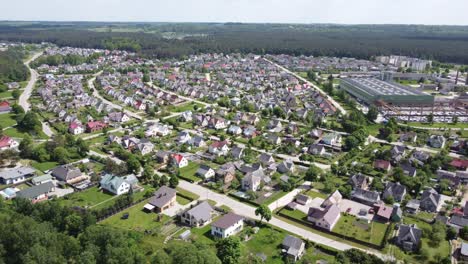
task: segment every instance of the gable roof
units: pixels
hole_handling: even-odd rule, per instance
[[[46,183],[38,185],[33,186],[29,188],[20,191],[16,193],[17,197],[19,197],[29,199],[33,199],[43,194],[49,193],[55,186],[52,182],[46,182]]]
[[[245,218],[241,216],[233,213],[228,213],[222,217],[217,221],[212,224],[212,226],[217,227],[222,229],[226,229],[232,226],[239,221],[243,220]]]
[[[300,239],[296,237],[289,235],[287,235],[284,239],[282,243],[282,246],[287,249],[287,254],[295,256],[298,256],[300,253],[301,248],[303,248],[304,244],[304,242]]]
[[[21,177],[28,175],[34,174],[35,172],[35,170],[33,168],[29,167],[21,167],[17,168],[0,172],[0,178],[5,179],[13,179]]]
[[[197,221],[208,221],[211,219],[211,215],[213,211],[213,209],[210,204],[206,201],[205,201],[187,211],[186,213],[190,215]]]
[[[154,193],[153,197],[149,200],[149,204],[160,208],[165,205],[176,196],[176,190],[173,189],[166,186],[162,186]]]

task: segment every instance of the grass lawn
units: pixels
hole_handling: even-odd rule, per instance
[[[189,162],[187,166],[180,169],[180,172],[181,178],[186,180],[190,182],[197,182],[201,180],[201,179],[195,176],[196,171],[199,169],[200,165],[196,163],[192,162]]]
[[[190,199],[195,200],[199,199],[199,195],[193,193],[184,189],[177,187],[176,189],[177,193],[182,194],[184,196],[189,198]]]
[[[329,196],[328,195],[323,193],[312,190],[310,190],[305,193],[305,194],[310,197],[313,198],[320,198],[325,199]]]
[[[177,195],[176,198],[177,203],[179,203],[181,205],[185,205],[190,203],[192,201],[188,199],[186,199],[186,198],[179,195]]]
[[[107,225],[123,229],[141,232],[143,232],[146,230],[154,230],[160,228],[171,218],[162,214],[159,222],[158,220],[158,215],[154,213],[148,213],[143,210],[143,206],[148,202],[146,200],[133,206],[102,221],[100,224]],[[125,220],[121,219],[124,213],[129,213],[129,218]]]
[[[55,162],[42,162],[42,163],[34,161],[35,162],[32,162],[31,166],[38,170],[39,170],[45,173],[45,172],[58,166],[59,166],[59,163]]]
[[[114,198],[114,196],[110,194],[100,191],[97,186],[93,187],[81,192],[76,192],[70,195],[65,197],[62,201],[64,205],[72,206],[76,206],[89,207],[103,202],[110,199]]]
[[[245,249],[248,253],[252,253],[253,255],[260,254],[264,254],[267,256],[266,263],[280,264],[284,263],[281,253],[281,244],[284,238],[288,234],[273,229],[269,227],[262,227],[257,234],[252,235],[252,238],[243,245],[245,245]]]
[[[261,204],[263,204],[268,205],[273,203],[277,200],[286,195],[289,192],[285,192],[281,190],[277,191],[276,190],[273,194],[268,197],[267,197],[263,200],[262,200]]]
[[[359,240],[377,245],[381,244],[385,234],[388,225],[381,223],[373,221],[369,224],[362,222],[357,222],[355,217],[351,215],[342,215],[339,220],[333,229],[334,232],[358,239]]]
[[[1,92],[0,95],[0,99],[7,98],[11,98],[12,96],[12,91],[4,91],[6,92]]]
[[[211,235],[211,226],[212,225],[208,224],[203,227],[199,228],[192,228],[191,231],[192,234],[191,237],[194,241],[197,241],[204,242],[209,245],[213,245],[216,243]],[[220,216],[216,217],[215,217],[212,222],[218,221],[216,220],[220,218]]]
[[[18,128],[13,127],[11,128],[9,128],[3,131],[5,135],[15,138],[24,138],[29,133],[22,132],[17,129]],[[39,135],[35,136],[35,138],[47,139],[48,137],[41,131]]]
[[[15,119],[15,114],[9,113],[5,113],[7,114],[0,114],[0,123],[3,128],[9,127],[17,124],[16,120]]]
[[[307,214],[299,210],[283,209],[280,212],[285,215],[291,217],[295,219],[302,220],[307,220]]]
[[[177,106],[171,106],[167,107],[167,110],[171,112],[184,112],[189,110],[193,111],[195,105],[198,105],[198,108],[202,108],[203,106],[204,105],[194,102],[190,102]]]

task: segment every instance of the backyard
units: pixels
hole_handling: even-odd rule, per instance
[[[194,175],[199,168],[201,166],[198,164],[193,162],[189,162],[187,166],[180,169],[179,170],[180,174],[180,178],[184,179],[190,182],[197,182],[201,180],[201,179]]]
[[[366,242],[377,245],[381,245],[385,235],[388,225],[380,222],[372,221],[368,223],[364,221],[358,221],[355,216],[349,215],[344,215],[343,213],[339,220],[333,229],[333,233],[334,232]]]

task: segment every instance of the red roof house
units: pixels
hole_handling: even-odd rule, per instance
[[[87,123],[86,128],[87,132],[91,132],[90,133],[102,130],[103,129],[108,125],[101,121],[92,121]]]
[[[383,160],[375,160],[374,163],[374,168],[386,171],[388,172],[391,168],[391,165],[389,161]]]
[[[4,101],[0,102],[0,113],[10,112],[11,111],[11,107],[9,102],[7,101]]]
[[[468,167],[468,160],[457,159],[453,159],[450,164],[452,166],[456,168],[457,169],[462,170],[466,170]]]

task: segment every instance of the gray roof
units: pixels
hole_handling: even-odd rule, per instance
[[[367,201],[372,202],[374,203],[379,201],[380,200],[380,196],[378,192],[374,191],[370,191],[362,189],[356,189],[352,191],[351,195],[354,199],[355,198]]]
[[[454,214],[449,220],[450,224],[455,225],[461,228],[468,226],[468,219],[461,216],[457,215]]]
[[[21,167],[17,168],[0,172],[0,178],[5,179],[12,179],[19,178],[25,176],[30,175],[35,173],[35,170],[33,168],[29,167]]]
[[[196,173],[197,175],[204,176],[211,168],[207,165],[203,164],[202,163]]]
[[[245,218],[241,216],[233,213],[228,213],[222,217],[217,221],[212,224],[212,226],[217,227],[223,229],[229,228],[230,227],[239,221],[244,219]]]
[[[159,208],[165,205],[172,199],[176,196],[176,190],[173,189],[166,186],[161,186],[154,194],[154,195],[149,201],[150,204]]]
[[[213,209],[210,204],[206,201],[203,202],[196,206],[186,212],[187,214],[192,216],[196,221],[208,221],[211,219],[211,215],[213,211]]]
[[[38,176],[33,178],[32,181],[33,183],[44,182],[42,181],[52,180],[52,176],[49,174],[43,174],[45,175]]]
[[[462,243],[461,250],[460,254],[461,253],[463,256],[468,256],[468,243]]]
[[[399,183],[388,182],[383,193],[383,197],[386,198],[390,196],[391,196],[397,201],[401,201],[406,193],[406,187],[398,182]]]
[[[304,242],[300,239],[296,237],[289,235],[285,237],[282,243],[282,246],[286,249],[288,254],[291,255],[296,256],[296,257],[300,255],[300,251],[303,246],[304,246]]]
[[[415,225],[400,225],[398,235],[398,240],[401,240],[409,237],[413,243],[418,244],[422,236],[422,230],[416,227],[418,226]]]
[[[22,190],[16,193],[17,197],[25,198],[29,199],[33,199],[43,194],[49,193],[55,186],[54,185],[52,182],[46,182],[46,183],[39,185],[30,187],[30,188]]]
[[[59,180],[64,181],[68,181],[75,178],[79,177],[82,175],[81,171],[77,168],[71,165],[63,165],[57,167],[52,170],[51,175],[55,177]]]

